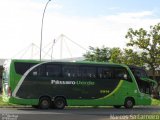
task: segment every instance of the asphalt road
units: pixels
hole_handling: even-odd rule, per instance
[[[63,110],[56,110],[52,109],[46,110],[42,110],[30,108],[0,108],[0,119],[3,120],[108,120],[106,119],[117,120],[121,119],[124,120],[134,119],[139,119],[143,117],[151,118],[155,118],[152,120],[160,119],[160,106],[147,106],[143,107],[136,107],[132,109],[127,109],[123,108],[119,109],[111,108],[67,108]]]

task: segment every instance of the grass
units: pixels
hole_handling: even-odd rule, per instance
[[[2,107],[13,106],[17,106],[17,105],[9,103],[3,102],[2,97],[0,97],[0,107]]]
[[[154,99],[152,99],[152,101],[151,105],[153,105],[160,106],[160,100]]]
[[[152,99],[152,101],[151,105],[158,106],[160,106],[160,100],[154,99]],[[160,115],[160,112],[156,112],[152,114],[159,115]]]

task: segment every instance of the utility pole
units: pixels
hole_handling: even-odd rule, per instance
[[[48,0],[48,1],[45,6],[43,13],[42,19],[41,30],[41,34],[40,47],[40,62],[42,58],[41,51],[42,53],[42,45],[43,39],[42,41],[43,37],[43,25],[44,17],[47,6],[51,0]]]

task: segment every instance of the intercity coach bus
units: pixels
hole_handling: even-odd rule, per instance
[[[119,64],[104,63],[90,62],[63,62],[49,61],[23,60],[10,60],[4,63],[3,82],[3,93],[2,97],[5,102],[24,105],[31,105],[34,107],[44,109],[53,108],[62,109],[66,106],[113,106],[116,108],[120,108],[122,105],[126,108],[131,108],[135,105],[151,105],[151,91],[157,83],[153,80],[149,79],[146,74],[143,70],[136,67]]]

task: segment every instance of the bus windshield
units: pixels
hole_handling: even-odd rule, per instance
[[[154,89],[157,84],[156,81],[150,79],[147,74],[145,70],[143,68],[132,66],[130,66],[130,68],[136,79],[136,81],[138,85],[140,92],[147,94],[152,94],[153,89]]]

